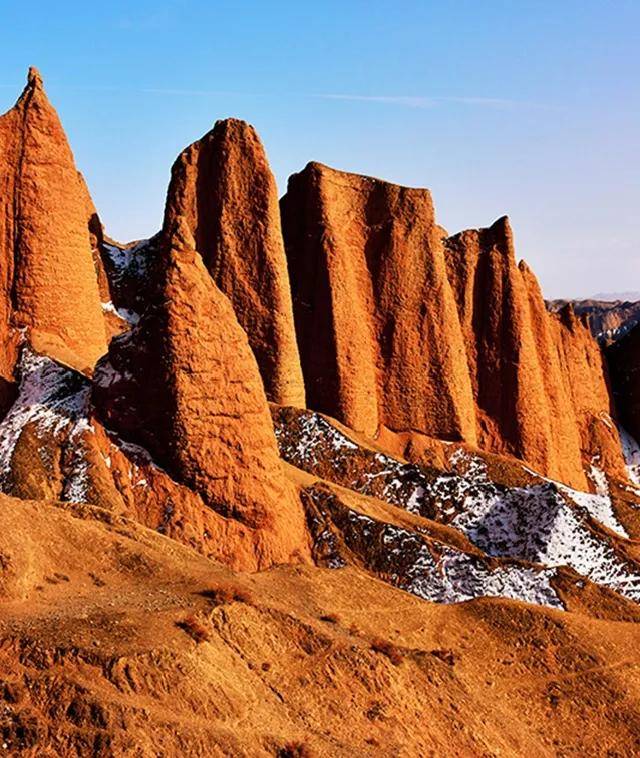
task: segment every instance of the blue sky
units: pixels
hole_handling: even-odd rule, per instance
[[[264,142],[282,193],[288,176],[311,160],[432,190],[440,223],[452,232],[489,223],[507,212],[515,229],[517,252],[535,268],[546,296],[585,296],[595,292],[640,289],[640,97],[640,1],[477,2],[347,1],[341,2],[199,2],[21,3],[0,1],[0,110],[9,109],[23,85],[28,65],[39,67],[109,234],[123,240],[147,236],[159,228],[171,163],[182,148],[207,131],[216,119],[234,115],[254,123]]]

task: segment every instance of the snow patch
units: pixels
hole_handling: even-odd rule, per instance
[[[24,427],[28,424],[33,424],[38,431],[48,433],[55,437],[60,436],[62,432],[71,428],[71,434],[78,433],[89,426],[86,420],[88,413],[90,388],[88,380],[81,375],[57,363],[48,357],[40,355],[25,346],[22,351],[18,369],[20,384],[18,396],[0,426],[0,479],[5,479],[10,470],[13,452]]]
[[[134,326],[140,321],[140,314],[139,314],[133,310],[124,308],[116,308],[111,300],[107,302],[102,302],[101,304],[103,312],[109,312],[130,324],[130,325]]]
[[[359,447],[325,420],[310,412],[304,412],[303,419],[276,423],[276,432],[283,458],[294,465],[326,478],[328,469],[333,470],[329,478],[362,494],[377,497],[419,515],[441,521],[459,529],[478,547],[491,556],[525,560],[553,569],[564,564],[594,581],[619,592],[629,599],[640,601],[640,576],[636,570],[616,548],[615,541],[594,525],[594,521],[623,538],[629,537],[618,520],[610,498],[606,477],[593,460],[590,474],[598,492],[592,493],[581,492],[544,478],[523,466],[535,479],[535,484],[521,487],[508,487],[494,483],[489,477],[484,459],[459,448],[449,458],[453,473],[439,474]],[[628,459],[640,463],[640,448],[628,441]],[[324,442],[325,436],[330,439],[331,451]]]
[[[465,476],[443,475],[431,485],[430,494],[449,503],[455,514],[449,523],[460,530],[475,544],[489,555],[522,559],[551,567],[566,565],[595,582],[619,592],[629,599],[640,601],[640,575],[615,552],[610,541],[589,527],[587,515],[608,523],[619,533],[624,531],[615,520],[606,497],[578,492],[548,481],[528,487],[505,488],[495,484],[488,478],[483,460],[462,451],[457,451],[454,463],[464,468]]]
[[[486,559],[472,555],[440,543],[430,544],[417,533],[392,524],[374,520],[368,516],[337,504],[333,495],[312,489],[307,491],[320,511],[337,525],[349,550],[358,552],[371,570],[387,579],[391,584],[429,601],[448,604],[484,597],[502,597],[564,610],[564,606],[551,583],[557,572],[552,568],[536,568],[507,563],[491,567]],[[324,549],[329,548],[327,566],[339,567],[345,564],[335,543],[335,537],[329,529],[324,528],[315,544],[321,542]]]
[[[629,478],[635,485],[640,486],[640,445],[622,426],[618,426],[618,431],[627,470]]]

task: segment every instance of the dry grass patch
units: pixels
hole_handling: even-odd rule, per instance
[[[198,644],[210,640],[211,636],[211,633],[208,627],[194,614],[190,614],[176,624],[194,639]]]
[[[278,758],[314,758],[311,750],[305,743],[297,741],[292,741],[287,743],[284,747],[279,750],[278,754]]]
[[[391,642],[382,638],[374,638],[371,642],[370,646],[373,651],[378,652],[386,656],[394,666],[398,666],[402,663],[404,656],[403,651]]]
[[[203,591],[201,595],[212,601],[216,605],[222,605],[234,602],[241,602],[247,604],[253,604],[253,597],[251,593],[243,588],[232,585],[221,585],[221,586]]]

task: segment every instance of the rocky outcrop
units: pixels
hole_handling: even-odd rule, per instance
[[[613,413],[602,356],[586,325],[566,311],[556,317],[547,313],[539,285],[526,264],[516,264],[512,231],[505,217],[487,229],[469,230],[448,238],[436,223],[430,193],[338,171],[313,163],[291,178],[282,205],[283,229],[294,299],[294,314],[309,407],[329,415],[371,437],[383,438],[386,429],[466,442],[491,452],[517,456],[545,475],[583,489],[595,486],[588,477],[594,468],[625,478],[621,448],[611,418]]]
[[[0,368],[4,381],[11,381],[16,358],[16,330],[25,330],[27,339],[38,349],[86,373],[91,371],[95,362],[106,350],[105,331],[95,270],[93,265],[88,225],[86,188],[74,165],[73,157],[57,115],[46,97],[40,76],[35,69],[30,69],[27,86],[13,109],[0,118],[0,325],[4,346]]]
[[[626,470],[617,428],[618,412],[612,393],[607,365],[603,352],[591,333],[587,316],[578,317],[570,305],[559,312],[557,326],[560,336],[561,354],[563,358],[563,375],[568,385],[581,438],[583,462],[588,476],[596,485],[596,489],[601,486],[594,479],[598,478],[598,471],[626,480]]]
[[[165,251],[156,304],[150,306],[136,328],[112,340],[107,357],[96,366],[94,400],[108,427],[150,451],[154,460],[178,482],[196,491],[207,507],[252,529],[269,531],[277,545],[272,550],[272,562],[288,560],[293,553],[304,554],[306,542],[300,504],[285,478],[276,445],[270,414],[255,359],[230,304],[211,279],[197,253],[185,248],[172,247]]]
[[[527,461],[543,473],[578,486],[586,486],[581,457],[580,440],[566,377],[557,350],[557,336],[552,322],[547,316],[535,277],[525,265],[516,266],[512,232],[507,219],[503,218],[487,229],[465,231],[448,239],[446,243],[448,274],[456,295],[468,356],[468,361],[478,412],[478,441],[482,448],[503,454],[508,453]]]
[[[281,206],[286,249],[294,298],[294,314],[309,407],[330,414],[354,429],[375,437],[381,427],[421,430],[442,438],[475,440],[474,406],[460,327],[453,295],[447,278],[441,239],[442,231],[435,223],[432,201],[428,190],[410,189],[366,177],[341,172],[313,162],[291,178]]]
[[[213,130],[185,150],[174,164],[167,200],[164,228],[168,234],[179,234],[183,242],[199,252],[216,284],[232,303],[237,318],[247,334],[261,373],[268,398],[277,403],[304,407],[304,391],[294,331],[290,291],[280,225],[277,191],[262,144],[252,126],[238,120],[217,121]]]
[[[546,472],[553,466],[550,425],[550,410],[544,390],[542,368],[537,355],[526,286],[515,261],[511,230],[505,217],[488,229],[465,231],[446,240],[446,256],[448,273],[456,297],[468,355],[468,363],[477,409],[479,445],[498,452],[508,452],[525,459]]]
[[[528,462],[541,473],[579,488],[590,486],[584,470],[590,473],[592,464],[610,474],[624,476],[624,466],[619,443],[611,418],[613,410],[600,351],[585,322],[577,319],[569,307],[555,317],[547,313],[539,285],[533,273],[524,262],[516,265],[512,231],[507,219],[503,218],[487,229],[465,231],[446,240],[448,273],[456,296],[468,353],[469,365],[478,411],[478,440],[481,447],[494,452],[511,454]]]
[[[619,412],[622,425],[636,440],[640,440],[640,326],[636,326],[630,333],[608,348],[606,355],[611,374],[613,390]]]

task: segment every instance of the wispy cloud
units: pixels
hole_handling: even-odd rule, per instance
[[[151,94],[185,96],[228,96],[251,97],[264,97],[269,95],[257,93],[237,91],[219,90],[204,90],[192,89],[170,88],[143,88],[137,91],[144,93]]]
[[[143,94],[166,96],[191,97],[221,97],[292,99],[316,99],[377,104],[415,109],[430,109],[452,104],[473,107],[508,110],[513,109],[532,109],[555,110],[556,106],[531,101],[502,98],[470,96],[381,95],[341,94],[343,93],[258,92],[231,90],[218,90],[154,87],[134,87],[101,85],[78,85],[60,83],[56,87],[75,90],[131,93],[135,92]],[[21,85],[0,84],[0,88],[19,89]]]
[[[437,105],[437,99],[432,97],[416,96],[354,95],[356,94],[320,94],[312,96],[321,99],[369,102],[404,106],[414,108],[430,108]]]
[[[405,107],[423,109],[432,108],[449,103],[481,107],[501,109],[530,108],[539,108],[546,109],[552,106],[544,104],[521,100],[501,98],[485,97],[447,96],[419,96],[397,95],[369,95],[324,93],[313,96],[321,99],[376,103]]]

